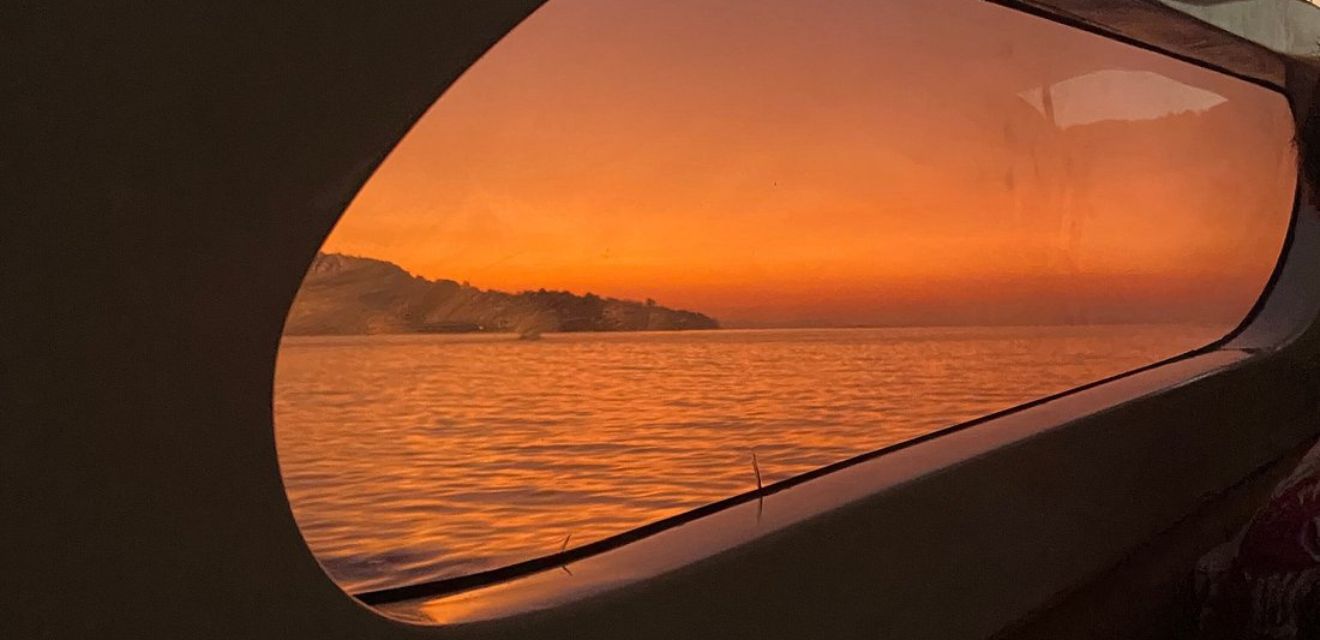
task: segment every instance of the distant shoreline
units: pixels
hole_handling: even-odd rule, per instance
[[[1131,327],[1176,327],[1221,328],[1217,322],[1123,322],[1072,324],[976,324],[833,326],[763,327],[718,327],[714,328],[594,330],[549,331],[539,334],[544,337],[584,335],[625,335],[648,334],[665,335],[703,333],[735,334],[739,333],[800,332],[834,332],[892,330],[986,330],[990,329],[1001,330],[1050,330],[1096,328],[1113,329]],[[515,331],[480,330],[476,331],[416,331],[353,333],[284,333],[285,338],[332,338],[424,336],[503,337],[517,341],[519,333]]]
[[[285,331],[291,335],[458,334],[479,333],[508,333],[533,338],[543,333],[572,332],[606,332],[652,330],[677,331],[720,328],[719,320],[698,312],[666,307],[651,299],[629,301],[588,292],[581,295],[561,290],[536,289],[513,293],[477,287],[452,280],[430,280],[413,275],[393,263],[369,258],[318,253],[303,281],[286,320]]]

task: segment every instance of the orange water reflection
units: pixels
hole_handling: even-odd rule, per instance
[[[569,534],[575,546],[755,487],[750,455],[754,449],[767,483],[938,428],[1126,370],[1208,342],[1223,328],[1203,326],[1077,327],[721,331],[680,333],[557,334],[532,343],[505,336],[389,336],[286,339],[279,361],[276,413],[282,470],[297,519],[310,545],[338,581],[352,591],[467,573],[554,552]]]

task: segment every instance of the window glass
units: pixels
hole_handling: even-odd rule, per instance
[[[875,2],[871,0],[551,0],[474,66],[420,120],[356,198],[311,267],[289,315],[277,366],[275,414],[281,465],[293,510],[307,541],[332,576],[351,592],[462,575],[557,552],[899,441],[1186,352],[1223,336],[1244,318],[1270,277],[1287,230],[1294,187],[1291,114],[1280,94],[1193,65],[980,1]]]

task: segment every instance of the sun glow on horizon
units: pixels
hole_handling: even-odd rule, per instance
[[[987,4],[956,3],[969,20],[941,20],[948,3],[792,2],[735,3],[554,0],[537,12],[469,70],[417,124],[359,194],[324,249],[388,260],[427,278],[456,280],[503,291],[561,289],[664,304],[709,313],[731,326],[1235,320],[1253,304],[1279,253],[1292,199],[1291,120],[1282,96],[1197,67]]]

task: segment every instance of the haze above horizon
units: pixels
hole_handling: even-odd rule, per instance
[[[660,303],[713,315],[729,327],[1114,322],[1235,321],[1247,312],[1270,275],[1286,230],[1293,192],[1291,120],[1281,95],[1185,63],[986,4],[765,1],[757,4],[623,0],[558,0],[546,4],[470,69],[416,125],[368,182],[327,241],[324,250],[388,260],[418,275],[507,291],[554,289]],[[955,9],[966,19],[942,21],[939,14]]]

